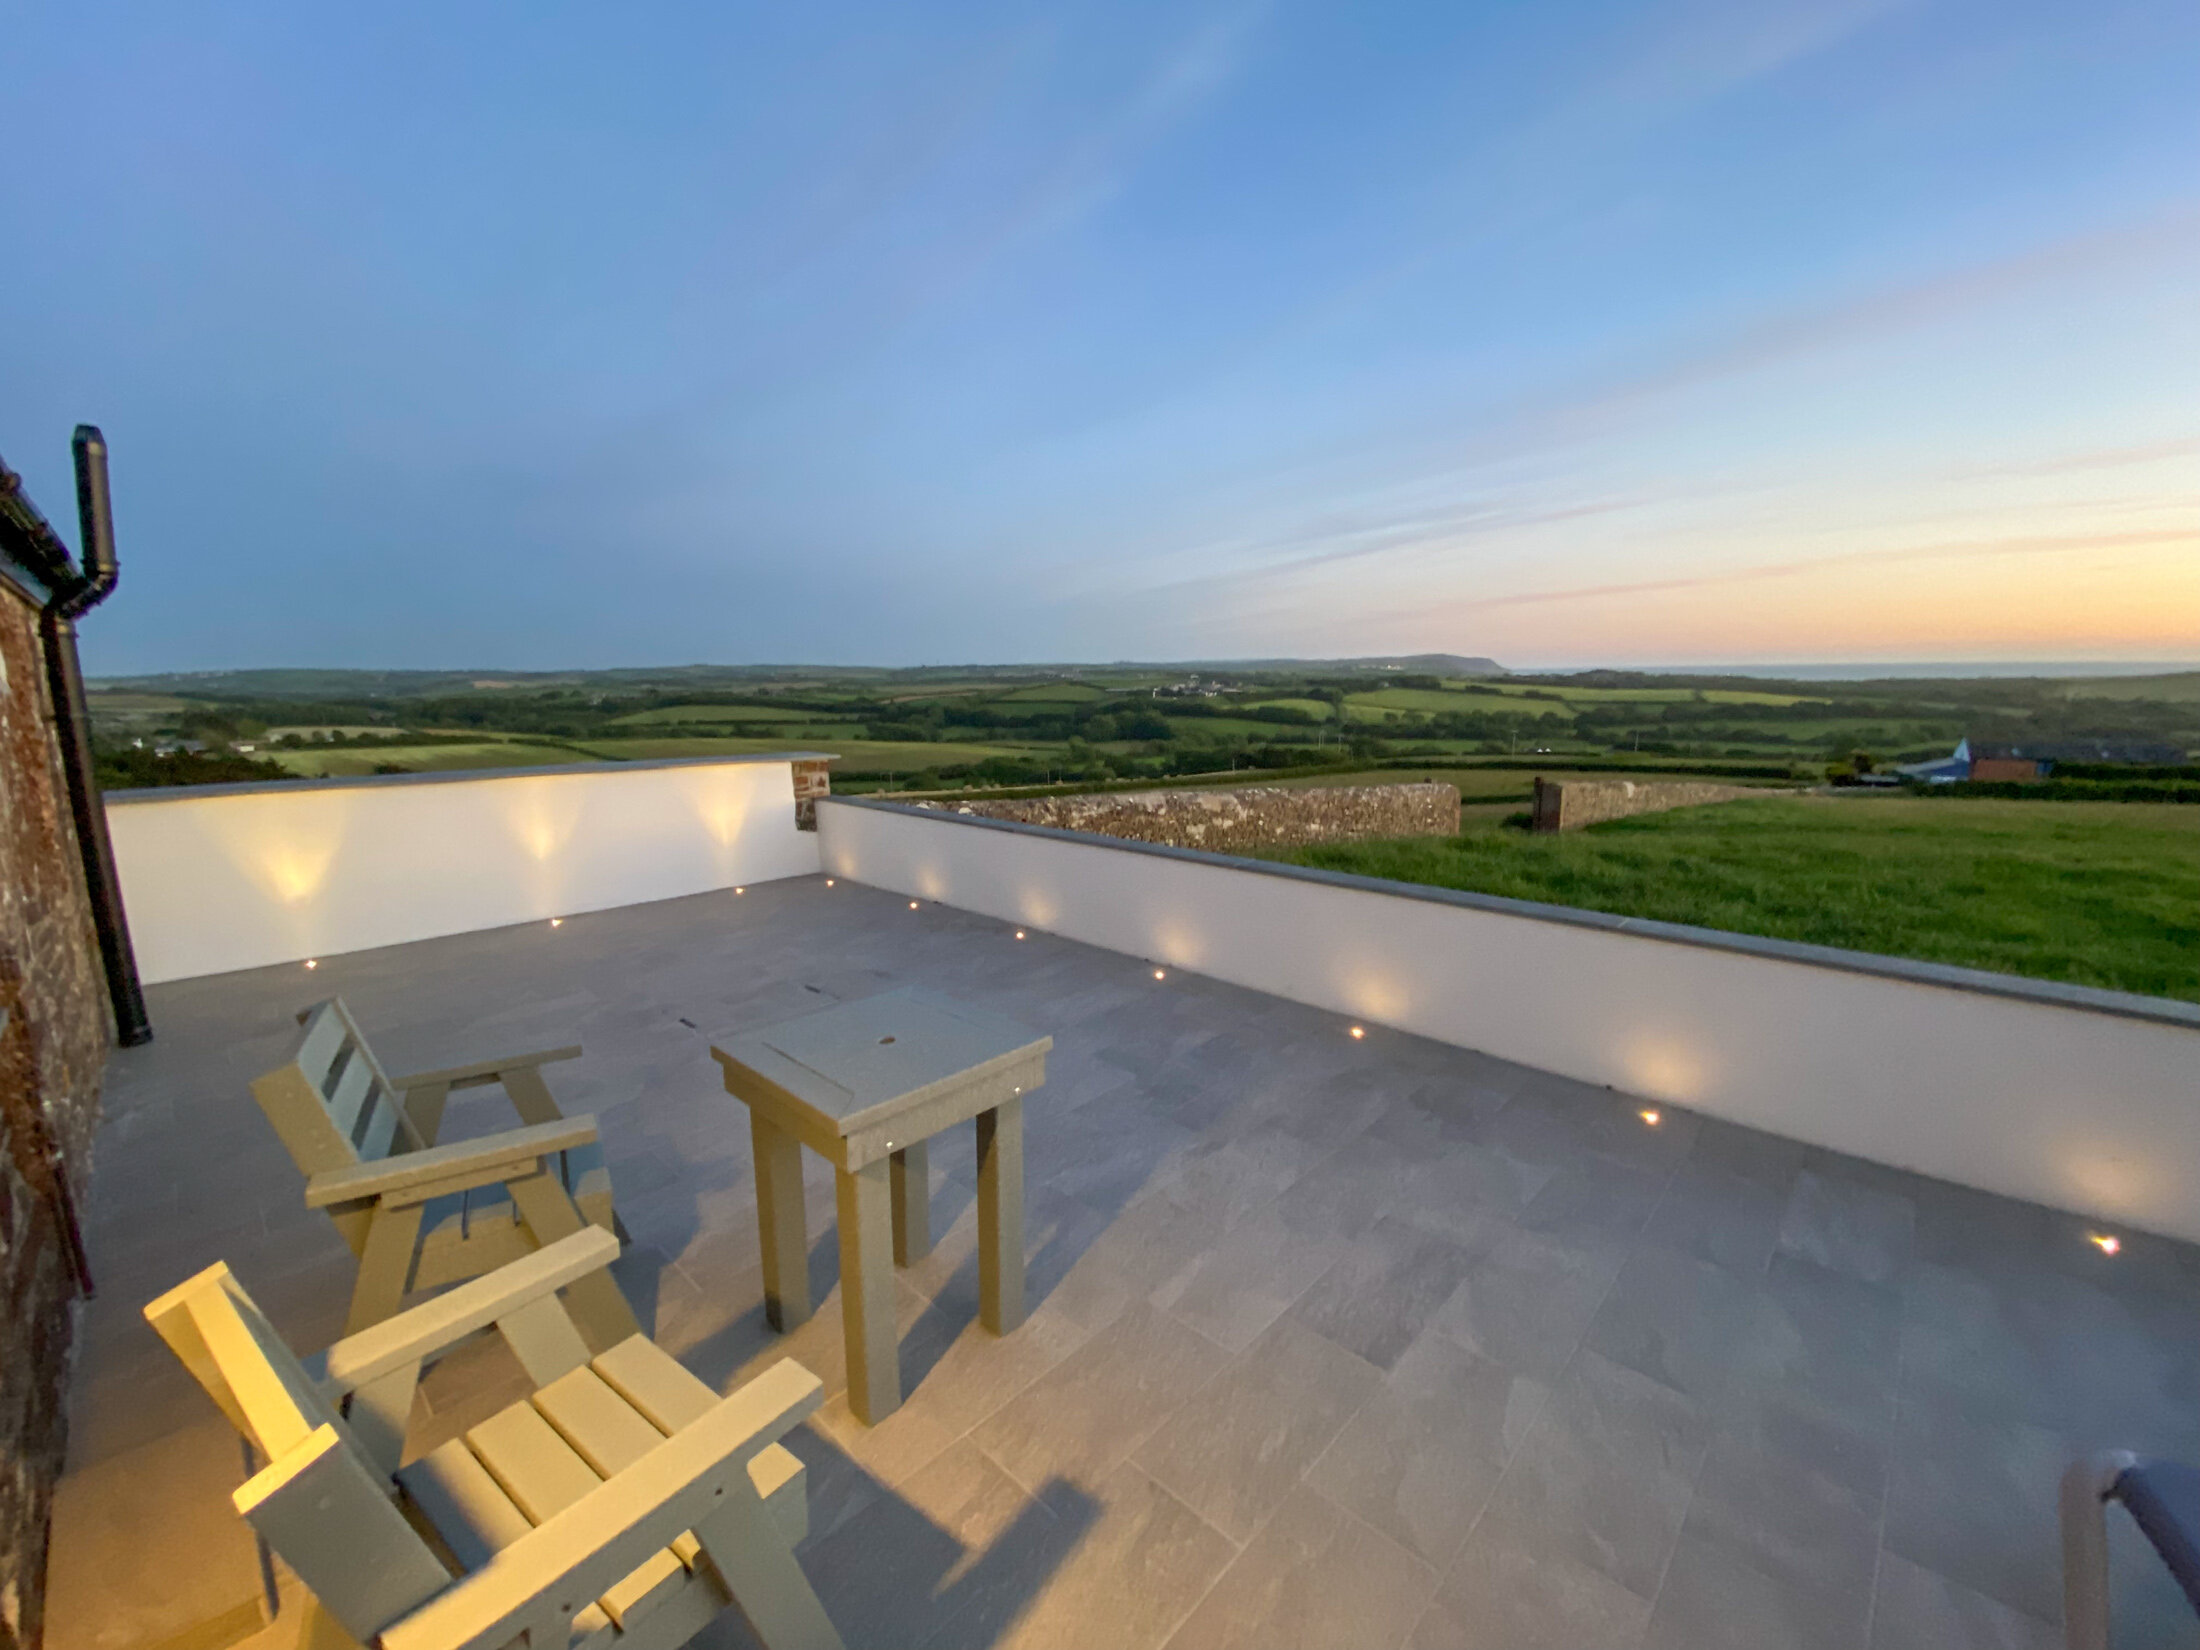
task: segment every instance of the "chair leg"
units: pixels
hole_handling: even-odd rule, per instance
[[[568,1286],[566,1292],[573,1319],[594,1350],[601,1352],[643,1332],[636,1317],[609,1270],[598,1270]],[[545,1247],[584,1228],[584,1223],[570,1197],[554,1175],[539,1171],[506,1183],[507,1192],[538,1247]]]
[[[769,1650],[843,1650],[841,1640],[785,1538],[759,1496],[737,1493],[708,1518],[697,1523],[694,1533],[759,1641]]]
[[[424,1210],[421,1204],[396,1207],[376,1206],[372,1211],[344,1334],[357,1334],[395,1315],[401,1308],[413,1266]]]
[[[2120,1476],[2137,1462],[2130,1452],[2111,1451],[2080,1459],[2066,1469],[2060,1488],[2060,1518],[2063,1550],[2065,1634],[2067,1650],[2110,1650],[2110,1606],[2105,1504]]]

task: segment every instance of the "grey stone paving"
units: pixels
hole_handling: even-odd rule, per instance
[[[245,1089],[283,1051],[296,1007],[341,990],[398,1069],[577,1039],[588,1055],[551,1073],[565,1108],[599,1115],[632,1245],[619,1272],[646,1324],[696,1371],[724,1386],[788,1354],[843,1391],[829,1176],[810,1160],[815,1319],[784,1340],[764,1326],[746,1122],[705,1052],[710,1035],[911,982],[969,998],[1054,1034],[1050,1082],[1027,1106],[1032,1319],[1005,1341],[976,1325],[973,1162],[966,1132],[933,1149],[936,1254],[901,1275],[905,1409],[866,1431],[835,1401],[795,1442],[812,1469],[807,1569],[851,1645],[1805,1647],[1809,1650],[2042,1650],[2059,1641],[2054,1481],[2074,1450],[2112,1444],[2200,1457],[2200,1255],[2139,1235],[2111,1262],[2065,1217],[1667,1109],[1653,1129],[1629,1097],[1377,1028],[1356,1042],[1333,1016],[1122,957],[859,887],[809,879],[372,952],[155,988],[156,1043],[113,1059],[89,1225],[101,1294],[84,1318],[71,1461],[56,1515],[50,1631],[57,1650],[149,1647],[253,1594],[253,1552],[226,1501],[240,1474],[233,1435],[136,1316],[145,1299],[219,1256],[303,1350],[334,1338],[351,1266]],[[2123,1645],[2192,1643],[2191,1615],[2118,1526]],[[494,1346],[442,1373],[416,1419],[432,1435],[502,1403],[509,1380]],[[500,1124],[494,1092],[454,1105],[448,1137]]]

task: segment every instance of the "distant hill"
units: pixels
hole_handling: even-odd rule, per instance
[[[1506,676],[1507,668],[1486,657],[1433,653],[1407,656],[1382,656],[1330,659],[1247,659],[1185,662],[1183,669],[1256,671],[1315,672],[1326,670],[1368,670],[1465,677]],[[1145,668],[1170,668],[1150,665]]]
[[[273,668],[100,677],[88,683],[96,690],[154,693],[229,700],[341,701],[363,698],[416,698],[505,689],[539,692],[559,688],[618,688],[737,689],[750,683],[800,677],[823,681],[902,680],[998,676],[1006,678],[1112,672],[1273,672],[1307,674],[1342,671],[1378,671],[1454,676],[1501,676],[1506,670],[1491,659],[1443,654],[1320,660],[1293,659],[943,665],[904,667],[787,664],[691,665],[538,672],[500,669],[404,670]]]

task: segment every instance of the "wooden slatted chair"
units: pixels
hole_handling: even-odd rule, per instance
[[[592,1117],[563,1118],[540,1074],[542,1064],[579,1055],[579,1047],[560,1048],[390,1079],[339,997],[303,1012],[300,1037],[289,1061],[253,1082],[252,1093],[306,1178],[306,1205],[326,1211],[360,1262],[345,1331],[354,1334],[399,1312],[408,1294],[478,1277],[580,1229],[584,1222],[616,1231],[611,1184]],[[446,1101],[453,1090],[501,1083],[524,1126],[464,1143],[437,1144]],[[639,1332],[639,1326],[612,1277],[602,1273],[575,1286],[574,1306],[594,1345],[609,1346]]]
[[[778,1440],[822,1403],[821,1382],[787,1359],[724,1399],[640,1334],[592,1357],[557,1292],[602,1274],[619,1250],[611,1235],[591,1227],[337,1343],[316,1380],[267,1322],[225,1265],[217,1263],[145,1308],[148,1320],[266,1463],[233,1496],[239,1512],[310,1593],[297,1643],[400,1650],[657,1650],[681,1644],[729,1608],[739,1608],[768,1650],[840,1650],[840,1640],[791,1550],[808,1528],[804,1466]],[[538,1390],[464,1434],[402,1465],[406,1423],[422,1368],[493,1324]]]

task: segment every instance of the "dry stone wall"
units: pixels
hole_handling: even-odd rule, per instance
[[[958,803],[919,803],[921,807],[1219,853],[1247,853],[1355,839],[1456,834],[1461,821],[1458,789],[1442,782],[1391,785],[1288,788],[1188,789]]]
[[[0,577],[0,1650],[41,1643],[46,1537],[53,1485],[62,1465],[75,1276],[58,1211],[57,1162],[82,1194],[110,1025],[97,947],[52,723],[35,607],[6,577]]]
[[[1788,792],[1764,788],[1681,781],[1572,780],[1556,781],[1536,778],[1532,828],[1539,832],[1568,830],[1632,815]]]

